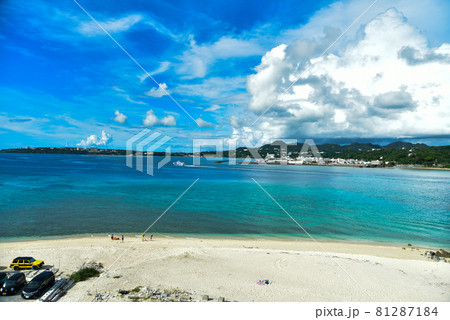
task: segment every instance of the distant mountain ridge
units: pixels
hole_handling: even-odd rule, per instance
[[[414,144],[412,143],[404,142],[398,141],[400,142],[394,142],[387,145],[382,148],[387,149],[394,149],[411,148],[419,148],[428,147],[428,145],[421,143]]]
[[[430,148],[427,144],[419,143],[415,144],[407,142],[398,141],[382,146],[378,144],[366,143],[360,143],[356,142],[346,145],[333,144],[327,143],[320,145],[316,145],[323,157],[336,157],[343,154],[363,152],[363,151],[386,150],[397,150],[426,148]],[[273,143],[264,145],[259,148],[254,148],[257,149],[261,156],[265,156],[267,154],[278,154],[279,145],[287,145],[288,152],[295,155],[299,153],[303,147],[304,143],[291,144],[287,144],[282,141],[274,141]],[[244,147],[236,148],[237,156],[239,157],[243,157],[250,152]]]

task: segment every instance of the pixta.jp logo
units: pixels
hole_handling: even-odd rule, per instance
[[[147,129],[144,129],[126,141],[126,165],[131,168],[133,168],[134,161],[136,170],[144,172],[144,166],[146,167],[146,174],[154,176],[154,151],[158,149],[173,138],[158,132]],[[158,170],[171,161],[171,148],[169,145],[165,150],[163,159],[158,162],[157,166]],[[146,163],[144,164],[144,159],[146,159]]]

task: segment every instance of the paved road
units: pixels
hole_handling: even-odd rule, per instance
[[[31,300],[23,299],[20,294],[17,294],[13,296],[0,296],[0,302],[28,302],[37,301],[35,300]]]

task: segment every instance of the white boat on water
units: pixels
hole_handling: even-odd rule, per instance
[[[172,163],[174,164],[172,165],[177,166],[185,166],[185,162],[179,161],[177,161]]]

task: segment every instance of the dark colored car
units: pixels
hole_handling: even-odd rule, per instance
[[[33,278],[27,285],[23,290],[21,294],[23,298],[28,299],[38,298],[41,296],[49,289],[54,285],[55,281],[55,277],[52,271],[44,271]]]
[[[8,278],[4,284],[0,289],[1,294],[4,295],[13,295],[20,291],[23,287],[27,284],[25,274],[21,273],[14,273],[13,275]]]
[[[4,272],[0,272],[0,286],[1,288],[6,281],[7,279],[8,278],[6,273]]]

